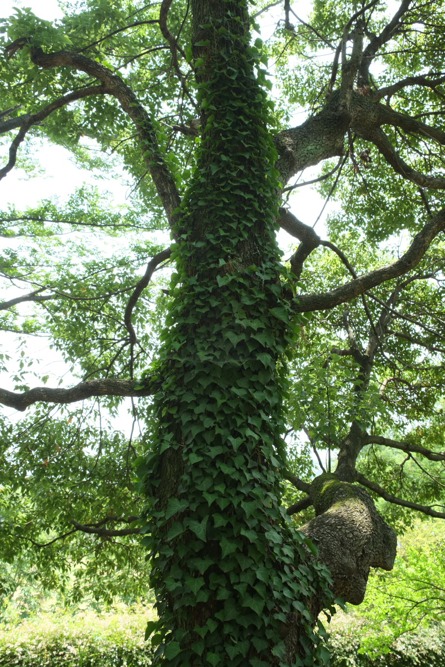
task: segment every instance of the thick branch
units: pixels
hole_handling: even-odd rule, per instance
[[[76,530],[90,534],[94,534],[106,538],[126,536],[131,535],[135,535],[140,533],[140,528],[111,529],[105,528],[106,524],[111,522],[132,523],[140,518],[138,517],[130,517],[127,519],[120,517],[107,517],[98,523],[90,524],[82,524],[73,520],[72,523]]]
[[[22,411],[37,402],[61,404],[69,404],[93,397],[106,396],[134,397],[151,395],[156,391],[157,383],[151,378],[144,378],[144,385],[141,389],[141,382],[114,379],[95,380],[87,382],[82,382],[70,388],[57,388],[37,387],[21,393],[0,389],[0,404]]]
[[[308,497],[307,497],[288,507],[286,511],[288,515],[291,515],[296,514],[308,508],[312,505],[312,500]]]
[[[394,170],[408,180],[423,188],[440,189],[445,189],[445,177],[441,176],[430,176],[416,170],[408,165],[395,150],[392,144],[384,132],[380,129],[377,129],[367,135],[367,139],[371,140]],[[445,133],[440,133],[444,136],[440,143],[445,143]]]
[[[392,569],[396,553],[396,534],[384,521],[377,511],[372,500],[365,490],[354,484],[339,481],[334,474],[323,474],[312,482],[310,495],[317,516],[301,529],[318,545],[320,559],[328,566],[332,576],[334,594],[353,604],[360,604],[364,598],[370,567],[378,567],[388,570]]]
[[[179,194],[172,175],[161,153],[154,128],[149,116],[130,87],[126,85],[122,79],[107,68],[92,60],[80,54],[63,51],[51,54],[45,54],[39,49],[31,49],[31,55],[32,61],[41,68],[50,68],[67,66],[86,73],[101,82],[105,88],[107,93],[112,94],[119,102],[122,108],[136,126],[145,161],[170,222],[174,221],[176,211],[180,202]]]
[[[6,120],[1,120],[0,116],[0,134],[2,134],[10,131],[13,129],[21,127],[27,123],[30,118],[30,114],[24,114],[17,117],[10,118]]]
[[[294,307],[294,312],[309,312],[309,311],[330,309],[344,302],[351,300],[386,281],[393,279],[405,274],[417,266],[428,250],[432,242],[439,233],[445,230],[445,209],[442,209],[432,218],[414,238],[409,248],[401,258],[389,266],[373,271],[329,292],[318,294],[311,294],[299,296],[296,301]]]
[[[39,294],[46,288],[42,288],[26,295],[5,301],[0,303],[0,310],[6,310],[12,307],[21,303],[28,302],[35,302],[33,303],[43,302],[57,298],[53,295],[43,295]]]
[[[310,491],[311,486],[309,483],[305,482],[289,471],[285,470],[283,475],[285,479],[292,483],[297,489],[308,494]]]
[[[377,494],[385,500],[394,504],[421,512],[426,515],[438,518],[445,518],[445,512],[439,512],[435,510],[430,506],[425,506],[396,497],[374,482],[368,480],[365,476],[360,473],[356,473],[356,480],[361,484]]]
[[[417,453],[422,455],[426,458],[433,461],[445,461],[445,452],[434,452],[424,447],[403,441],[400,441],[376,435],[366,435],[364,438],[366,444],[374,444],[381,445],[406,452],[407,453]]]
[[[334,104],[330,104],[318,114],[310,118],[300,126],[280,132],[275,138],[275,142],[279,155],[277,166],[284,184],[288,182],[290,178],[298,172],[310,166],[315,165],[325,159],[343,154],[344,136],[350,124],[350,117],[347,112],[337,110],[338,99]]]
[[[302,242],[314,247],[316,247],[321,243],[320,239],[313,228],[302,222],[286,208],[279,208],[279,217],[278,221],[281,228],[288,232],[288,233]]]
[[[302,242],[290,259],[291,269],[297,279],[300,277],[304,262],[313,250],[320,245],[321,241],[313,228],[305,224],[299,220],[288,210],[284,208],[279,208],[279,223],[282,229],[283,229]]]

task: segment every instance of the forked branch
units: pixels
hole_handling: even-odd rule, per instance
[[[445,209],[442,209],[432,218],[414,238],[410,246],[404,255],[391,265],[376,270],[359,277],[331,291],[319,294],[310,294],[298,296],[294,305],[294,312],[306,312],[318,310],[330,309],[340,304],[353,299],[384,282],[404,275],[417,266],[428,250],[431,244],[438,235],[445,230]]]

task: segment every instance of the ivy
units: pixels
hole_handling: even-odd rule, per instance
[[[201,82],[200,99],[205,121],[195,174],[186,193],[176,227],[174,257],[178,271],[171,285],[172,300],[163,337],[159,375],[162,384],[153,405],[157,416],[156,452],[141,469],[148,498],[147,529],[152,556],[152,583],[156,592],[159,622],[152,630],[159,641],[155,663],[181,667],[199,664],[214,665],[317,665],[317,641],[308,604],[320,588],[320,573],[302,537],[293,530],[279,502],[281,455],[279,444],[282,428],[283,358],[289,338],[290,316],[281,281],[279,254],[275,241],[278,181],[275,150],[267,128],[269,109],[258,72],[258,50],[249,46],[249,36],[244,29],[245,3],[223,0],[224,13],[201,28],[206,37],[196,44],[201,54],[195,64]],[[305,628],[298,647],[286,638],[291,620]]]

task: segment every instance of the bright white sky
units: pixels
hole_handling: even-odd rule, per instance
[[[1,0],[0,5],[0,18],[8,17],[13,12],[14,8],[23,8],[27,7],[31,8],[34,13],[42,19],[51,20],[62,16],[57,0]]]

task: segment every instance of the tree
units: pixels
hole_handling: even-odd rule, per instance
[[[443,592],[443,524],[430,520],[416,523],[414,528],[403,535],[401,547],[393,571],[385,577],[377,576],[370,579],[371,593],[358,612],[366,628],[361,637],[361,648],[369,654],[378,654],[387,653],[398,639],[406,635],[407,641],[410,633],[423,634],[430,630],[440,632],[443,628],[444,597]]]
[[[18,366],[15,391],[0,389],[2,404],[25,412],[31,405],[69,404],[96,398],[117,414],[118,397],[152,397],[144,405],[146,453],[139,467],[146,501],[144,511],[131,495],[130,457],[122,440],[80,418],[76,427],[37,408],[34,418],[45,420],[43,434],[25,431],[15,450],[10,445],[11,427],[4,424],[5,465],[23,467],[19,485],[10,472],[6,489],[25,516],[31,512],[42,534],[40,479],[71,491],[74,509],[56,514],[78,534],[109,539],[142,531],[151,555],[151,578],[161,619],[152,626],[161,664],[314,665],[327,661],[319,633],[313,631],[318,613],[336,594],[356,604],[363,599],[370,567],[392,568],[396,535],[376,510],[371,495],[442,518],[445,514],[433,507],[438,474],[422,464],[444,461],[440,415],[430,418],[440,397],[442,273],[440,235],[445,226],[440,194],[445,185],[440,148],[445,142],[441,121],[444,75],[441,41],[443,4],[402,0],[389,16],[385,3],[315,2],[309,21],[301,20],[285,0],[276,31],[267,46],[251,38],[252,23],[275,9],[264,4],[230,0],[162,1],[159,5],[93,0],[66,6],[66,19],[53,26],[22,10],[6,23],[6,58],[2,66],[5,105],[0,131],[15,131],[1,178],[15,167],[22,144],[33,132],[65,145],[89,168],[108,167],[84,147],[116,152],[138,186],[134,207],[123,216],[100,208],[97,196],[82,189],[62,210],[49,201],[33,211],[5,211],[3,222],[34,238],[26,254],[7,247],[3,258],[5,280],[28,289],[4,302],[5,328],[25,335],[45,331],[82,380],[75,386],[28,388],[28,361]],[[303,170],[322,164],[321,186],[344,207],[331,221],[326,242],[282,204]],[[286,471],[283,436],[286,429],[307,434],[306,446],[332,452],[331,464],[311,481],[298,473],[307,463]],[[173,245],[161,248],[134,242],[114,264],[98,255],[104,229],[124,237],[168,225]],[[296,531],[281,503],[283,476],[302,493],[288,513],[314,506],[316,515],[302,529],[318,546],[318,557],[302,533]],[[78,232],[86,224],[99,232],[91,253],[81,234],[69,269],[70,245],[59,247],[60,262],[45,262],[66,223]],[[434,483],[397,488],[390,470],[410,471],[396,453],[401,452]],[[275,238],[279,225],[300,241],[288,268],[283,265]],[[264,66],[267,50],[274,59],[275,77],[284,101],[271,105]],[[24,451],[41,453],[40,436],[48,447],[39,473],[51,467],[53,477],[33,473]],[[151,282],[155,271],[167,262],[175,269],[166,295]],[[10,550],[35,526],[8,521]],[[67,475],[79,478],[93,499],[83,505]],[[299,105],[310,107],[309,118],[299,125],[289,123]],[[113,496],[106,484],[122,470],[126,479]],[[381,248],[404,232],[405,250]],[[132,265],[152,254],[140,279]],[[143,306],[143,293],[157,299],[159,310]],[[73,468],[66,464],[66,442],[71,445]],[[18,310],[22,304],[34,304],[31,316]],[[35,484],[31,497],[26,492],[26,476]],[[376,447],[392,454],[375,457]],[[131,525],[143,515],[142,528]]]

